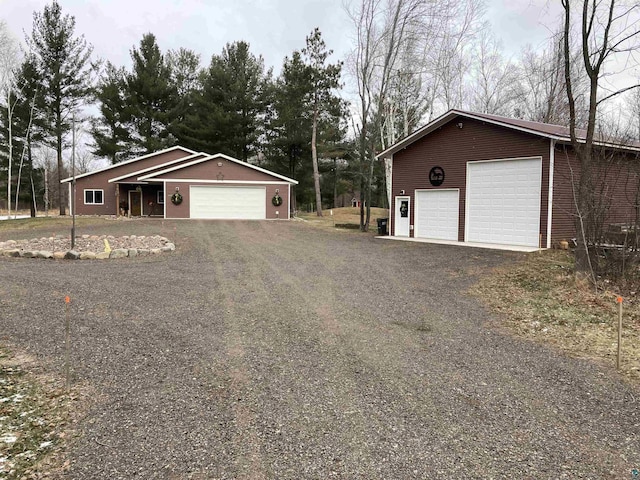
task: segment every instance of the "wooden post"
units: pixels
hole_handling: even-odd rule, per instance
[[[69,309],[70,305],[70,297],[66,295],[65,300],[66,307],[65,322],[65,368],[66,384],[67,394],[70,390],[71,381],[70,374],[70,313]]]
[[[622,297],[618,297],[617,300],[619,306],[618,313],[618,330],[617,353],[617,360],[616,364],[618,371],[621,366],[621,354],[622,332],[622,301],[623,301]]]

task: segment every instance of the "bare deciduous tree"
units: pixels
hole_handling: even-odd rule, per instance
[[[12,132],[13,120],[13,114],[17,100],[16,90],[16,74],[20,64],[20,55],[17,42],[13,36],[9,31],[5,22],[0,20],[0,105],[5,112],[7,124],[7,195],[7,202],[8,216],[11,212],[12,178],[13,154],[13,136]]]
[[[490,29],[486,28],[481,33],[473,64],[471,81],[474,93],[472,104],[473,110],[478,112],[508,116],[513,114],[515,101],[518,95],[518,85],[520,73],[513,63],[504,59],[502,52],[502,46],[493,35]]]
[[[563,19],[563,48],[566,89],[570,118],[569,125],[572,149],[574,149],[580,169],[574,187],[575,191],[576,225],[578,247],[576,251],[576,270],[580,275],[593,274],[589,246],[594,241],[587,236],[590,226],[596,222],[595,213],[591,207],[594,188],[592,181],[594,169],[598,168],[596,147],[599,141],[596,131],[599,109],[604,102],[624,92],[638,87],[638,84],[612,88],[607,78],[616,71],[617,65],[625,65],[640,48],[640,5],[636,0],[626,1],[609,0],[605,1],[591,0],[561,0],[564,12]],[[579,115],[574,86],[574,77],[583,73],[588,80],[588,93],[586,130],[584,135],[578,135],[577,127]],[[574,65],[571,46],[575,37],[580,47],[581,55],[579,65]]]

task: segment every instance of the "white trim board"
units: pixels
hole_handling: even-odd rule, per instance
[[[226,184],[231,185],[237,184],[258,185],[287,185],[289,182],[277,181],[253,181],[231,180],[215,180],[193,179],[176,179],[164,178],[162,182],[182,183],[201,184],[215,184],[222,185]],[[158,179],[157,182],[161,182]]]
[[[555,153],[555,141],[552,139],[550,142],[549,172],[548,177],[548,199],[547,206],[548,210],[547,215],[547,235],[546,248],[551,248],[551,242],[552,226],[553,216],[552,212],[553,208],[553,195],[554,175]]]

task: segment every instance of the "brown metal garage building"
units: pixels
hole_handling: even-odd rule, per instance
[[[580,170],[570,143],[569,130],[565,127],[483,114],[452,110],[380,153],[377,158],[390,159],[392,164],[391,183],[390,235],[438,240],[548,248],[575,237],[574,206],[572,179]],[[637,211],[639,144],[627,145],[607,145],[627,159],[625,167],[608,173],[607,186],[612,203],[607,220],[612,223],[629,221],[635,218]]]

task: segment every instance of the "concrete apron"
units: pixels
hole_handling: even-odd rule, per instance
[[[537,251],[542,249],[535,247],[515,245],[496,244],[486,243],[466,242],[443,240],[423,238],[398,237],[396,236],[377,236],[374,238],[393,240],[405,241],[421,243],[427,243],[458,246],[480,248],[488,249],[512,251],[529,253]]]

